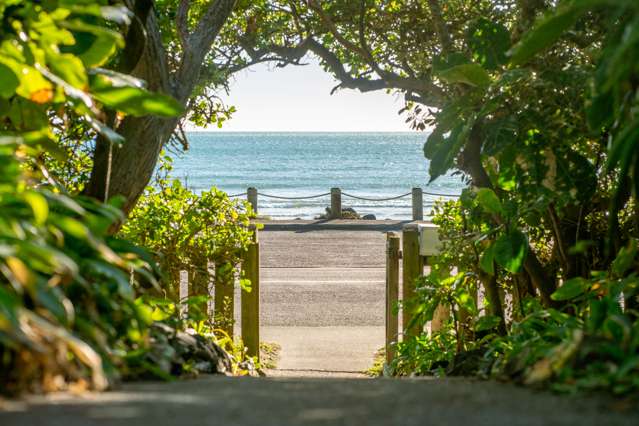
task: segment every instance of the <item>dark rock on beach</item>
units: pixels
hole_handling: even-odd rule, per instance
[[[341,219],[345,219],[358,220],[362,218],[353,208],[347,207],[342,209]],[[316,217],[316,219],[323,220],[332,219],[333,217],[330,207],[326,207],[326,211],[325,214],[320,215]]]

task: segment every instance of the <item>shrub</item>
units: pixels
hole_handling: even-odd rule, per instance
[[[253,216],[250,205],[244,201],[230,199],[227,194],[214,188],[198,194],[183,185],[179,180],[170,178],[171,159],[165,156],[154,183],[146,189],[142,197],[121,230],[120,235],[145,247],[154,252],[164,274],[162,290],[170,298],[177,301],[179,276],[181,270],[195,272],[193,276],[198,294],[207,294],[208,274],[209,263],[215,264],[217,277],[227,280],[232,279],[243,254],[251,240],[253,233],[250,228],[250,220]]]
[[[107,1],[5,1],[0,4],[3,25],[0,31],[0,379],[2,392],[15,392],[25,389],[57,390],[70,382],[101,390],[115,379],[128,351],[147,347],[151,311],[135,298],[136,283],[152,286],[156,283],[157,265],[145,251],[128,242],[109,235],[109,227],[123,219],[116,200],[106,204],[68,194],[44,165],[43,159],[50,156],[64,162],[64,151],[59,149],[58,140],[78,123],[109,141],[113,148],[123,139],[100,121],[104,114],[100,108],[107,108],[119,114],[146,114],[175,115],[181,112],[172,98],[150,93],[132,77],[104,71],[101,67],[123,41],[122,36],[112,28],[103,16],[121,23],[130,19],[126,8],[109,6]],[[150,103],[154,106],[153,112],[145,109]]]

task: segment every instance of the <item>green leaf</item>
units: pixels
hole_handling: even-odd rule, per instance
[[[60,290],[58,287],[50,287],[45,283],[38,283],[34,289],[33,288],[34,298],[38,304],[45,308],[49,313],[53,314],[58,321],[67,324],[72,317],[71,312],[68,312],[65,306],[70,306],[71,304]]]
[[[507,62],[506,53],[511,44],[510,34],[507,28],[501,24],[492,21],[485,18],[480,18],[469,26],[466,38],[473,55],[473,59],[487,69],[492,70]]]
[[[430,177],[429,182],[433,181],[440,176],[445,174],[449,170],[453,168],[455,159],[466,141],[471,128],[474,122],[473,120],[468,120],[468,122],[459,124],[452,130],[447,138],[437,139],[437,137],[429,138],[424,147],[425,154],[432,155],[426,157],[430,159],[429,172]]]
[[[55,220],[55,225],[64,232],[78,239],[82,240],[86,240],[89,236],[89,231],[87,227],[79,220],[69,217],[60,217]]]
[[[618,253],[612,264],[611,269],[614,276],[619,277],[623,277],[626,272],[634,265],[637,255],[638,250],[637,245],[635,240],[630,240],[627,246],[621,248]]]
[[[432,68],[434,73],[439,73],[446,70],[458,65],[467,64],[470,62],[470,58],[464,54],[455,52],[450,54],[434,56]]]
[[[436,154],[439,149],[446,140],[443,135],[442,132],[435,129],[428,137],[424,145],[423,150],[424,156],[428,159],[432,159]]]
[[[16,89],[16,93],[24,98],[32,101],[38,104],[43,104],[49,102],[53,96],[53,87],[51,83],[43,77],[41,73],[33,67],[25,64],[20,64],[10,60],[4,61],[4,65],[8,66],[19,78],[20,84]]]
[[[494,261],[495,257],[494,248],[494,244],[485,249],[481,256],[479,265],[482,270],[491,275],[494,275],[495,272],[494,267]]]
[[[500,325],[501,321],[499,317],[492,315],[488,315],[478,318],[474,326],[476,332],[491,330],[496,328]]]
[[[134,87],[128,86],[120,87],[112,86],[108,80],[104,77],[99,77],[94,80],[92,87],[93,94],[96,99],[108,106],[130,115],[137,116],[155,115],[166,117],[174,117],[180,115],[183,111],[182,106],[173,98],[163,94],[153,93],[139,87]]]
[[[591,283],[587,280],[581,277],[577,277],[568,280],[563,283],[551,296],[551,300],[560,301],[569,300],[581,295],[590,287]]]
[[[82,263],[83,270],[87,273],[94,275],[98,278],[105,281],[109,281],[117,284],[118,294],[126,299],[133,299],[134,294],[129,282],[129,276],[125,272],[109,263],[101,260],[89,259]]]
[[[511,64],[518,66],[525,64],[535,55],[548,48],[553,44],[569,29],[574,26],[580,17],[592,7],[606,2],[599,0],[579,0],[564,7],[560,7],[557,12],[547,17],[543,18],[535,25],[533,29],[526,33],[520,42],[508,53],[511,58]]]
[[[454,66],[443,71],[439,72],[438,76],[444,81],[448,83],[461,83],[480,88],[485,88],[491,84],[491,76],[479,64],[470,64],[465,64]]]
[[[49,66],[54,73],[70,85],[75,88],[82,90],[86,89],[88,81],[85,70],[84,65],[80,59],[70,54],[62,54],[58,55],[47,55],[47,61]]]
[[[46,198],[42,195],[34,191],[29,191],[24,194],[25,201],[28,203],[32,210],[34,215],[35,222],[37,225],[41,225],[45,223],[48,217],[49,211],[49,207]]]
[[[14,95],[16,90],[20,84],[20,82],[17,76],[13,70],[4,64],[0,63],[0,97],[8,98]]]
[[[482,208],[489,213],[502,215],[503,211],[503,207],[498,197],[492,189],[486,188],[482,188],[477,191],[477,201]]]
[[[525,234],[518,230],[514,230],[499,237],[494,244],[495,260],[498,264],[511,273],[518,273],[522,267],[528,252],[528,240]]]
[[[80,58],[87,68],[90,68],[102,65],[113,55],[117,47],[123,45],[123,38],[118,32],[99,26],[89,24],[80,20],[64,21],[62,25],[66,28],[72,31],[78,45],[65,49],[60,49],[64,52],[72,53],[76,55]],[[79,47],[82,51],[77,51]]]

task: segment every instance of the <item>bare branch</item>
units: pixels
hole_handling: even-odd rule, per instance
[[[176,98],[181,102],[185,103],[189,98],[195,84],[198,80],[204,59],[211,49],[213,42],[220,32],[223,26],[231,15],[236,4],[236,0],[211,0],[194,31],[188,37],[188,49],[184,49],[182,59],[179,67],[175,74],[176,90]]]
[[[189,49],[188,36],[188,15],[190,8],[190,0],[180,0],[178,6],[175,21],[176,19],[176,28],[179,39],[183,50]]]
[[[409,77],[403,77],[387,72],[383,78],[370,78],[364,74],[354,77],[351,72],[347,70],[337,55],[311,37],[304,40],[296,46],[289,47],[273,45],[259,49],[255,49],[246,41],[242,46],[254,62],[265,62],[268,54],[278,55],[273,59],[285,64],[298,64],[303,57],[310,52],[319,57],[323,64],[341,84],[332,89],[332,93],[341,88],[355,89],[364,92],[388,89],[396,89],[413,93],[413,97],[421,100],[424,104],[435,107],[441,106],[444,99],[444,92],[430,81]]]
[[[445,52],[452,52],[452,43],[450,35],[446,23],[443,18],[441,7],[438,0],[428,0],[429,7],[440,42],[442,46],[442,50]]]
[[[309,7],[319,15],[322,21],[329,31],[342,46],[354,53],[358,54],[363,60],[381,78],[377,80],[372,80],[365,78],[352,77],[350,73],[345,70],[338,57],[318,43],[310,38],[309,50],[319,56],[342,83],[339,87],[353,88],[363,91],[367,91],[391,88],[419,93],[421,98],[428,101],[428,105],[435,106],[441,105],[445,95],[442,90],[431,81],[419,79],[412,77],[404,77],[381,68],[367,48],[364,36],[365,11],[362,7],[360,22],[360,45],[351,42],[342,35],[333,21],[326,13],[317,0],[308,0]]]

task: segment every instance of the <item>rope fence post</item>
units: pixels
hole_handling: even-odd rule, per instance
[[[416,187],[412,189],[412,219],[415,221],[422,221],[424,216],[423,215],[423,192],[421,187]]]
[[[249,187],[248,189],[247,187],[247,200],[251,205],[254,212],[256,215],[258,212],[258,193],[257,189],[253,187]]]
[[[251,281],[251,288],[250,292],[242,290],[241,295],[241,330],[242,340],[247,350],[249,356],[257,357],[259,363],[260,349],[260,335],[259,331],[260,319],[260,259],[258,233],[256,227],[252,226],[253,234],[253,240],[248,247],[243,259],[242,266],[244,273],[244,277]]]
[[[340,219],[342,216],[342,205],[341,188],[331,188],[331,219]]]
[[[398,335],[398,315],[394,311],[398,301],[399,293],[399,270],[400,248],[400,237],[398,233],[394,232],[387,232],[386,250],[386,298],[385,321],[386,338],[385,347],[386,364],[389,365],[395,357],[395,351],[392,345],[397,341]]]
[[[419,335],[419,327],[414,325],[409,329],[407,328],[413,319],[413,307],[411,302],[415,295],[415,281],[419,276],[423,274],[423,260],[420,254],[419,233],[418,225],[414,223],[410,223],[403,227],[402,238],[402,264],[403,268],[402,281],[402,326],[404,330],[404,336],[415,336]]]

